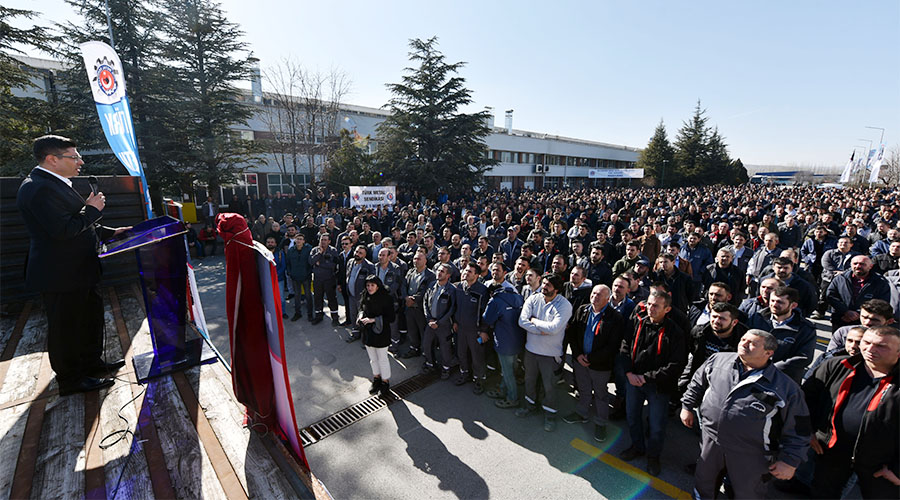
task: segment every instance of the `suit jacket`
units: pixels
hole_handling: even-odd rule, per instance
[[[98,230],[102,239],[112,237],[114,230],[96,224],[102,217],[101,211],[87,205],[81,195],[58,178],[40,169],[34,169],[18,188],[17,207],[22,215],[30,236],[30,245],[25,268],[25,284],[27,289],[39,292],[69,292],[92,287],[100,281],[101,267],[97,252],[98,244]]]

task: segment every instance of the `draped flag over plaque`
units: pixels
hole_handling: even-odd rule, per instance
[[[91,41],[80,45],[92,93],[104,133],[110,147],[131,176],[140,177],[144,193],[148,219],[153,217],[150,203],[149,190],[140,160],[125,84],[123,68],[120,60],[113,48],[103,42]]]
[[[242,216],[232,213],[220,213],[216,219],[218,231],[225,241],[226,271],[226,302],[228,318],[233,389],[238,401],[246,406],[248,423],[253,426],[261,426],[274,432],[286,442],[299,459],[308,467],[297,428],[285,352],[280,293],[273,256],[263,245],[252,240],[246,221]]]

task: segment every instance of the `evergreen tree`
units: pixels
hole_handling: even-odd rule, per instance
[[[60,41],[55,48],[54,55],[64,62],[65,69],[57,74],[58,101],[56,105],[64,118],[55,132],[73,138],[83,150],[93,150],[103,152],[92,154],[87,161],[91,174],[129,174],[110,149],[100,123],[79,45],[88,41],[103,41],[114,48],[122,64],[120,77],[125,81],[139,155],[148,183],[154,211],[160,212],[163,189],[178,184],[179,176],[170,167],[169,156],[172,140],[180,131],[176,128],[169,128],[163,118],[169,103],[168,88],[169,83],[162,74],[165,65],[161,55],[162,42],[159,33],[164,22],[156,0],[108,0],[109,24],[105,4],[87,0],[66,0],[79,17],[56,25]],[[109,38],[110,24],[114,39]]]
[[[706,110],[702,109],[698,99],[694,114],[690,121],[685,122],[679,132],[675,144],[676,149],[675,156],[677,164],[677,171],[682,182],[690,185],[708,183],[704,176],[707,172],[708,165],[707,160],[709,132],[706,124],[709,119],[705,116]]]
[[[749,180],[749,174],[739,158],[729,163],[728,167],[729,173],[729,181],[725,183],[732,185],[746,184]]]
[[[162,15],[167,20],[163,27],[164,41],[162,53],[167,65],[164,74],[170,84],[169,95],[171,106],[166,107],[165,125],[179,132],[165,153],[170,157],[174,169],[180,174],[181,182],[188,187],[194,180],[207,185],[209,194],[218,198],[219,186],[233,182],[252,163],[258,161],[259,148],[251,141],[244,140],[232,132],[233,125],[246,124],[253,112],[252,108],[242,102],[242,94],[234,85],[235,81],[248,78],[250,74],[250,56],[238,25],[228,21],[219,5],[208,0],[161,0]]]
[[[42,77],[37,71],[14,58],[15,54],[23,54],[17,46],[28,46],[48,51],[52,40],[52,34],[44,28],[34,27],[23,29],[13,27],[10,23],[13,18],[33,19],[37,12],[0,6],[0,175],[11,176],[24,176],[34,165],[31,142],[34,138],[50,131],[55,120],[55,109],[45,100],[35,97],[14,96],[13,89],[26,89],[35,90],[30,79]]]
[[[717,126],[709,136],[706,146],[706,160],[704,164],[703,178],[706,179],[705,184],[711,184],[719,183],[728,184],[733,184],[733,176],[729,167],[731,162],[724,139],[719,133]]]
[[[374,169],[374,164],[370,155],[366,152],[365,145],[368,141],[368,137],[364,138],[356,138],[347,129],[340,129],[340,147],[332,153],[329,165],[324,174],[324,179],[330,191],[335,192],[344,191],[348,185],[378,185],[383,182],[382,178]]]
[[[377,158],[388,177],[395,180],[402,189],[431,193],[441,190],[451,195],[467,195],[484,183],[484,172],[497,161],[487,158],[485,138],[490,132],[486,124],[488,111],[471,114],[459,113],[459,108],[472,102],[471,93],[465,86],[465,79],[456,75],[463,66],[463,62],[447,63],[443,54],[437,50],[437,37],[426,40],[415,39],[410,41],[409,59],[419,67],[408,67],[401,83],[387,85],[394,97],[388,103],[392,115],[378,126],[379,149]]]
[[[663,187],[667,185],[676,185],[678,182],[674,159],[675,154],[674,149],[668,140],[665,125],[661,119],[646,148],[641,151],[636,167],[644,169],[645,179],[651,179],[652,185]]]

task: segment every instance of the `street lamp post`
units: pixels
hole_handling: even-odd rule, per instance
[[[870,126],[865,126],[865,128],[872,129],[880,130],[881,134],[880,139],[878,144],[883,144],[883,137],[885,129],[886,128]]]
[[[669,160],[664,159],[662,162],[663,164],[661,173],[660,186],[661,188],[665,188],[664,187],[665,169]]]

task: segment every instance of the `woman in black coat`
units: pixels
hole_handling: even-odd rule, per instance
[[[371,275],[366,278],[366,292],[360,300],[359,314],[356,320],[360,328],[362,337],[370,362],[373,373],[373,381],[369,391],[371,395],[380,391],[382,399],[390,396],[390,360],[387,349],[391,342],[390,333],[390,325],[394,318],[393,302],[390,295],[379,278],[375,275]]]

